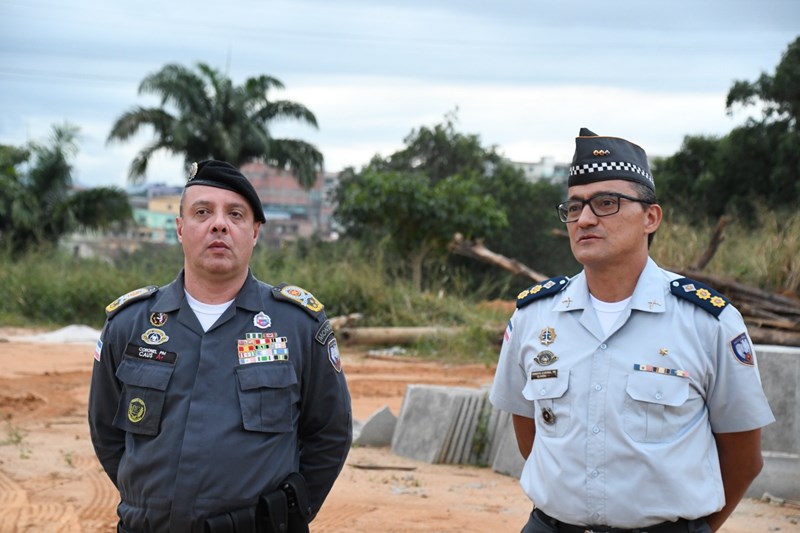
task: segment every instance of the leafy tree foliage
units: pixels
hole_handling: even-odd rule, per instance
[[[115,223],[130,219],[131,211],[125,191],[112,187],[91,189],[80,191],[73,191],[71,158],[77,153],[76,136],[79,130],[71,125],[54,126],[49,144],[30,143],[27,147],[0,146],[0,241],[5,248],[15,255],[41,245],[55,245],[64,234],[81,229],[104,229]]]
[[[385,158],[377,156],[359,172],[349,169],[341,174],[339,188],[335,191],[336,217],[350,237],[365,239],[388,239],[401,256],[411,260],[414,283],[420,288],[423,264],[428,257],[444,257],[455,233],[461,233],[466,239],[481,239],[495,251],[524,261],[535,259],[530,265],[539,264],[558,255],[553,253],[552,235],[544,235],[559,224],[554,208],[562,194],[561,189],[548,184],[534,184],[525,180],[521,171],[514,169],[492,148],[483,148],[479,136],[455,131],[455,113],[446,115],[443,123],[414,130],[404,140],[405,148]],[[451,262],[482,274],[496,268],[451,258]]]
[[[129,182],[142,183],[151,156],[160,150],[183,155],[187,166],[192,162],[213,158],[227,161],[236,166],[252,161],[261,160],[275,166],[294,170],[302,187],[311,188],[316,181],[316,172],[323,168],[323,156],[314,145],[295,139],[277,139],[270,136],[269,125],[275,120],[290,119],[299,121],[316,128],[318,124],[313,113],[301,104],[285,100],[271,100],[268,96],[269,90],[285,88],[278,79],[265,75],[249,78],[238,87],[224,74],[203,63],[198,63],[195,71],[177,64],[168,64],[158,71],[145,77],[139,87],[139,94],[154,94],[160,97],[160,107],[154,108],[136,107],[126,112],[116,120],[107,140],[125,141],[136,134],[142,126],[151,126],[155,134],[155,139],[139,152],[130,165]]]
[[[760,105],[762,115],[760,119],[751,119],[722,138],[712,137],[687,136],[678,152],[672,156],[656,163],[657,184],[661,198],[677,212],[695,220],[717,217],[727,212],[741,213],[746,219],[757,203],[766,203],[774,208],[795,209],[800,197],[800,134],[797,127],[800,116],[800,37],[789,45],[773,75],[763,73],[756,82],[736,81],[729,91],[726,103],[729,114],[737,106],[746,107]]]

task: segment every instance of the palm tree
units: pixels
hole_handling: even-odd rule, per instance
[[[316,128],[317,122],[313,113],[301,104],[285,100],[271,101],[268,97],[268,90],[285,88],[276,78],[264,75],[247,79],[242,86],[235,86],[227,76],[203,63],[198,63],[196,72],[177,64],[168,64],[159,71],[145,77],[139,87],[139,94],[147,93],[158,95],[162,101],[159,108],[136,107],[116,119],[107,141],[128,139],[143,126],[150,125],[156,134],[154,140],[143,148],[132,161],[129,172],[129,182],[142,183],[150,158],[155,152],[163,150],[182,155],[187,166],[192,162],[212,158],[225,160],[237,166],[252,161],[260,160],[279,167],[294,170],[301,185],[310,189],[316,181],[316,172],[322,169],[323,157],[316,147],[301,140],[271,138],[268,127],[272,120],[289,118],[303,122]]]
[[[117,222],[123,223],[131,218],[131,210],[126,192],[114,187],[104,187],[78,191],[72,190],[72,166],[70,161],[78,151],[76,140],[78,128],[67,123],[53,127],[53,134],[48,144],[31,143],[26,147],[0,146],[0,243],[13,255],[41,245],[55,245],[64,234],[83,229],[105,229]]]

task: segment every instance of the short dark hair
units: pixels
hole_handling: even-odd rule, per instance
[[[634,182],[630,182],[638,198],[647,203],[648,204],[639,204],[646,210],[648,205],[657,204],[657,198],[655,190],[654,190],[642,183]],[[655,236],[655,232],[648,235],[648,248],[649,248]]]

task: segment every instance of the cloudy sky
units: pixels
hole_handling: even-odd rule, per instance
[[[747,118],[744,112],[725,115],[725,98],[733,80],[755,80],[763,71],[771,74],[789,44],[800,35],[800,0],[547,1],[527,0],[397,0],[195,1],[0,0],[0,144],[22,145],[30,141],[46,141],[54,125],[67,121],[80,127],[79,153],[75,161],[76,180],[83,185],[125,185],[130,160],[152,136],[146,128],[130,143],[105,143],[114,119],[134,106],[158,104],[152,97],[137,94],[140,80],[169,62],[192,66],[201,61],[228,74],[237,83],[264,73],[280,79],[287,88],[270,96],[302,102],[316,114],[320,130],[277,122],[271,130],[275,136],[300,137],[319,146],[329,171],[366,164],[374,154],[388,155],[402,146],[403,138],[414,128],[441,122],[445,114],[458,108],[458,130],[479,135],[485,146],[494,145],[506,156],[516,161],[570,160],[578,128],[586,126],[598,133],[623,136],[641,144],[651,156],[675,153],[685,135],[725,134]],[[152,162],[147,178],[149,182],[182,183],[182,160],[165,154]]]

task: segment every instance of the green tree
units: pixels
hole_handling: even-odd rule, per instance
[[[77,191],[73,190],[71,159],[76,155],[78,148],[76,143],[77,127],[67,124],[54,126],[52,136],[48,144],[31,143],[26,147],[0,146],[0,241],[7,250],[15,255],[41,245],[55,245],[64,234],[83,229],[105,229],[115,223],[123,223],[132,217],[126,193],[118,188],[108,187]]]
[[[430,255],[445,256],[448,243],[456,232],[461,232],[469,238],[482,235],[506,224],[505,216],[492,199],[483,195],[479,178],[474,175],[454,175],[434,183],[421,173],[379,172],[369,168],[360,173],[349,173],[341,179],[337,194],[337,218],[348,234],[356,237],[389,238],[391,243],[400,254],[408,258],[412,269],[412,281],[416,290],[421,290],[423,264]]]
[[[301,104],[285,100],[270,100],[268,94],[271,89],[283,89],[284,85],[277,79],[266,75],[249,78],[240,86],[234,85],[226,75],[203,63],[197,63],[196,72],[177,64],[168,64],[158,71],[145,77],[139,87],[139,94],[154,94],[160,98],[160,107],[136,107],[121,115],[115,122],[108,137],[109,142],[113,140],[125,141],[137,133],[142,126],[151,126],[156,137],[139,152],[132,162],[129,171],[129,182],[142,183],[151,156],[160,150],[183,155],[187,168],[190,162],[213,158],[225,160],[237,166],[253,161],[262,160],[272,165],[293,170],[302,186],[309,189],[316,181],[316,173],[323,168],[323,155],[312,144],[296,139],[277,139],[270,135],[269,126],[273,121],[287,119],[297,120],[316,128],[318,124],[313,113]]]
[[[686,136],[679,152],[654,164],[660,196],[675,212],[692,220],[718,217],[727,212],[742,214],[744,220],[756,220],[750,215],[757,203],[766,203],[774,208],[795,209],[800,197],[800,132],[797,127],[800,116],[800,37],[789,45],[773,75],[763,73],[755,82],[735,81],[727,94],[726,106],[728,113],[732,113],[735,107],[761,106],[761,118],[749,118],[745,124],[720,137]]]

